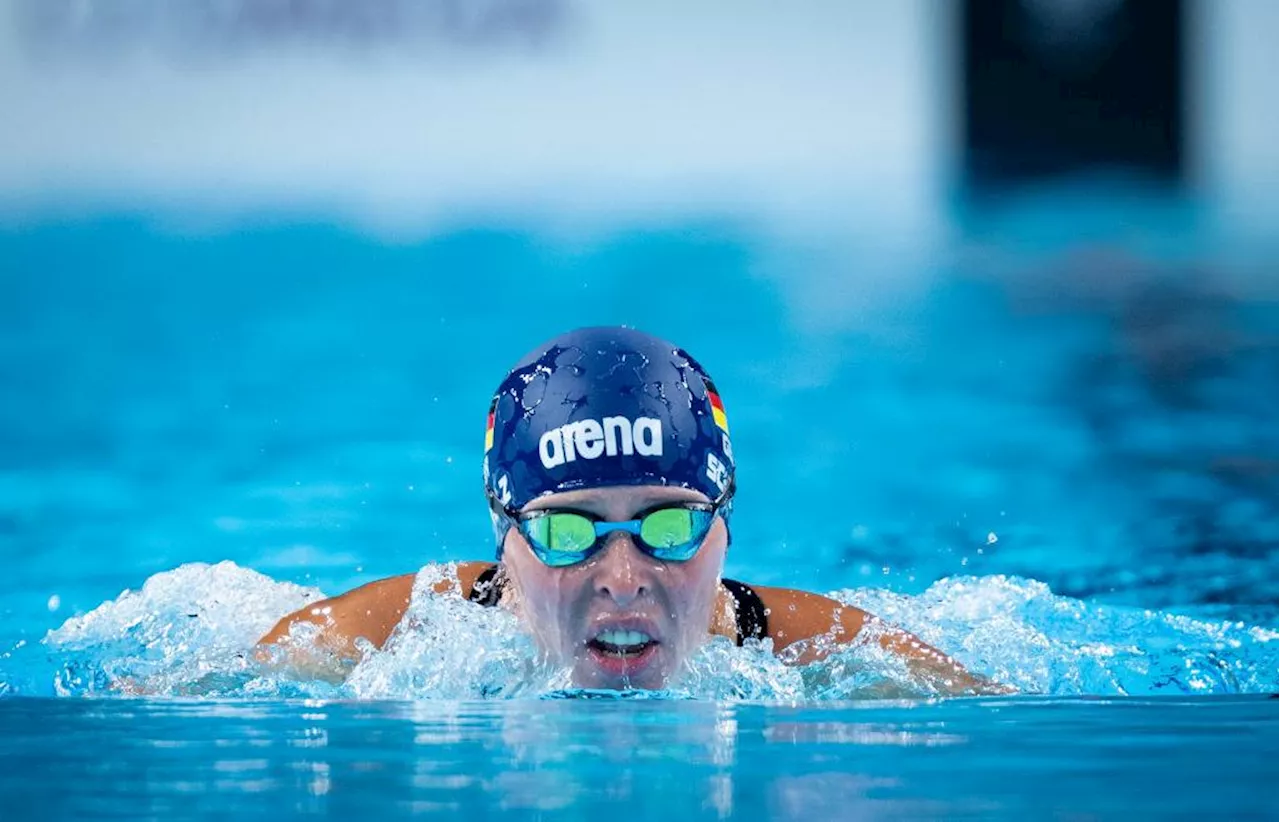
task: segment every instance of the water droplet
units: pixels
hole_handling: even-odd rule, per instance
[[[987,536],[987,545],[995,544],[998,540],[997,535],[993,532],[989,532]]]
[[[49,597],[47,603],[47,607],[50,612],[56,612],[60,607],[61,603],[59,595],[54,594]]]

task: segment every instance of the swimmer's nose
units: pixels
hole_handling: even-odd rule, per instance
[[[627,607],[648,592],[649,576],[647,558],[634,544],[630,535],[623,532],[615,532],[609,538],[604,550],[598,555],[594,570],[594,584],[597,593],[608,597],[621,607]]]

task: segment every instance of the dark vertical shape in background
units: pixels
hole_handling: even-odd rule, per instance
[[[962,0],[962,107],[966,179],[978,189],[1076,173],[1116,172],[1174,184],[1182,182],[1183,150],[1182,0]]]

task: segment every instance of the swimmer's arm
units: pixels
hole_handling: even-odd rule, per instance
[[[284,661],[300,672],[326,679],[342,679],[345,675],[345,666],[362,658],[356,640],[363,639],[381,649],[405,614],[412,596],[415,574],[407,574],[372,582],[338,596],[312,603],[281,619],[257,644],[257,659],[280,661],[280,648],[284,649]],[[445,579],[435,585],[432,590],[438,594],[470,592],[478,576],[490,563],[470,562],[457,564],[457,579]],[[290,641],[293,627],[307,623],[318,626],[319,632],[307,647]]]
[[[957,695],[971,695],[1011,693],[1012,689],[968,672],[960,663],[909,633],[882,622],[872,614],[821,595],[785,588],[754,587],[768,613],[769,632],[778,653],[790,664],[803,665],[822,660],[835,650],[835,646],[853,641],[867,628],[875,626],[875,639],[882,648],[903,658],[914,675],[926,680],[945,693]]]

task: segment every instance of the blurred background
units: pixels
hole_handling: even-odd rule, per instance
[[[943,576],[1013,574],[1039,580],[1068,597],[1275,624],[1277,591],[1277,4],[1272,0],[833,0],[625,4],[589,0],[0,0],[0,606],[9,636],[33,636],[185,562],[226,560],[331,592],[435,561],[491,557],[479,464],[487,401],[507,367],[543,339],[577,325],[626,323],[677,341],[709,367],[725,397],[741,471],[729,576],[819,590],[876,585],[914,593]]]

